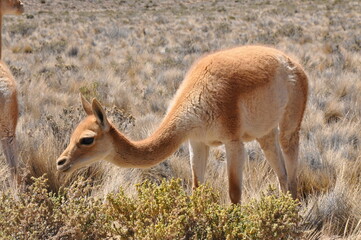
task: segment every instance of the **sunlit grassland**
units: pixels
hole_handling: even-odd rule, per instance
[[[25,0],[26,13],[22,16],[4,18],[3,37],[3,58],[10,67],[18,83],[20,110],[20,115],[17,133],[24,179],[29,183],[31,176],[40,177],[46,172],[51,190],[57,191],[62,184],[69,185],[79,174],[91,179],[97,187],[90,194],[102,198],[122,187],[129,196],[135,195],[135,184],[147,179],[159,184],[163,179],[180,178],[185,189],[190,192],[191,176],[186,143],[165,162],[151,169],[121,169],[104,162],[99,163],[77,172],[72,176],[58,174],[55,170],[55,160],[67,144],[71,131],[85,114],[81,108],[78,94],[82,93],[89,99],[96,97],[106,106],[112,120],[125,134],[133,139],[141,139],[149,136],[159,123],[187,70],[196,59],[212,51],[248,44],[261,44],[275,47],[287,53],[303,65],[309,78],[309,99],[301,131],[299,166],[299,193],[301,204],[300,212],[303,219],[304,239],[312,239],[339,237],[349,239],[361,238],[361,130],[361,27],[361,4],[357,1],[297,1],[290,3],[275,1],[113,1],[109,0],[51,1]],[[246,145],[249,159],[246,164],[244,173],[243,202],[256,198],[271,185],[277,185],[277,178],[266,161],[258,144],[251,142]],[[211,153],[207,169],[206,180],[215,190],[220,192],[220,202],[229,205],[224,152],[223,148],[214,148]],[[6,169],[4,156],[0,155],[0,191],[6,191],[8,174]]]

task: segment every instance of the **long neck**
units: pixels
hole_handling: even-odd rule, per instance
[[[132,141],[128,139],[120,133],[114,128],[110,129],[113,139],[114,147],[115,151],[109,160],[115,164],[126,167],[135,167],[140,168],[153,166],[163,161],[178,149],[182,143],[182,142],[186,140],[188,131],[176,118],[166,117],[156,131],[152,135],[145,139],[140,141]]]

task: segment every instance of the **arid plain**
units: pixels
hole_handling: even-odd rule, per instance
[[[191,174],[186,143],[166,161],[150,169],[121,169],[103,161],[69,175],[56,173],[55,161],[68,143],[71,132],[85,114],[81,107],[79,93],[91,100],[94,96],[105,106],[111,119],[125,134],[133,139],[144,139],[157,127],[186,72],[195,60],[206,54],[217,50],[248,44],[257,44],[271,46],[283,51],[298,61],[304,68],[309,78],[309,97],[302,127],[299,162],[299,181],[300,213],[303,218],[304,239],[361,239],[361,45],[361,4],[357,1],[294,1],[287,3],[280,1],[150,1],[90,0],[69,1],[63,0],[24,0],[25,12],[22,16],[4,17],[3,30],[3,60],[7,63],[18,83],[20,113],[17,134],[20,149],[21,173],[25,181],[30,182],[30,176],[40,177],[46,172],[51,190],[57,191],[61,185],[69,185],[79,174],[91,179],[95,186],[92,195],[102,197],[123,187],[128,195],[135,194],[134,185],[147,179],[159,183],[162,179],[180,178],[187,191],[191,191]],[[244,203],[257,197],[271,185],[277,185],[277,178],[264,158],[258,143],[252,142],[246,145],[249,160],[245,164],[243,194]],[[224,148],[212,148],[206,174],[206,181],[221,194],[221,202],[229,205]],[[0,157],[0,192],[8,191],[8,173],[2,151]]]

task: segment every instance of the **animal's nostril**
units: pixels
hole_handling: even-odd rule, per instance
[[[64,159],[58,160],[57,163],[58,166],[61,166],[65,164],[67,159],[65,157]]]

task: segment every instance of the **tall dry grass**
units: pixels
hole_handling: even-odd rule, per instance
[[[357,0],[333,1],[329,0],[284,2],[280,1],[159,1],[122,1],[100,0],[67,1],[63,0],[26,0],[26,14],[20,17],[5,17],[3,32],[3,56],[18,82],[21,113],[17,131],[23,168],[22,173],[26,181],[32,176],[40,176],[46,172],[52,190],[56,190],[62,185],[68,185],[78,174],[90,178],[100,186],[93,194],[101,197],[108,193],[117,191],[121,185],[129,195],[134,194],[134,184],[147,179],[158,182],[165,178],[177,177],[182,179],[186,189],[190,191],[190,170],[187,146],[182,146],[170,159],[155,167],[147,170],[118,168],[103,162],[79,171],[74,176],[58,175],[55,170],[55,160],[67,144],[71,131],[84,115],[78,97],[79,91],[89,98],[96,97],[106,106],[113,121],[127,135],[134,139],[140,139],[149,135],[157,126],[186,71],[195,60],[206,53],[221,49],[248,44],[263,44],[273,46],[291,55],[303,65],[309,77],[310,92],[308,104],[301,132],[301,148],[299,162],[299,191],[305,239],[327,239],[332,238],[361,239],[361,208],[359,202],[361,198],[361,130],[361,37],[361,6]],[[277,180],[256,143],[247,143],[248,159],[245,168],[244,201],[255,198],[271,184],[277,184]],[[226,170],[223,148],[214,148],[210,157],[205,180],[221,193],[222,203],[228,203]],[[3,155],[0,155],[0,192],[8,188],[7,172]]]

